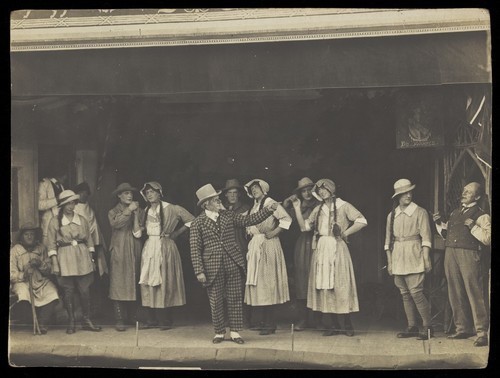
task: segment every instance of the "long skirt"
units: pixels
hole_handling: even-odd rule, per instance
[[[276,237],[271,239],[267,239],[261,244],[262,249],[259,257],[256,284],[252,285],[247,284],[245,290],[245,303],[252,306],[258,306],[280,304],[289,301],[289,293],[287,272],[284,257],[279,238]],[[251,252],[249,245],[249,254]]]
[[[310,266],[312,255],[312,242],[313,232],[302,232],[296,242],[294,252],[294,271],[296,299],[306,299],[307,297]]]
[[[155,250],[150,252],[156,254],[161,252],[160,261],[160,271],[161,283],[155,286],[151,286],[146,284],[141,284],[141,291],[142,305],[146,307],[157,308],[165,308],[186,305],[185,290],[181,260],[176,244],[173,240],[166,238],[161,238],[161,249],[157,247],[160,245],[157,241],[150,237],[145,243],[141,263],[141,270],[150,262],[145,261],[144,256],[148,256],[147,248],[154,248]]]
[[[314,250],[311,262],[309,278],[307,302],[307,307],[315,311],[319,311],[325,313],[332,313],[345,314],[359,311],[359,307],[356,284],[352,262],[348,248],[346,244],[343,240],[336,240],[330,236],[321,236],[318,242],[317,248]],[[321,277],[325,280],[330,279],[332,289],[317,289],[319,282],[317,276],[323,274],[325,271],[321,265],[324,261],[322,257],[326,254],[331,254],[333,248],[334,252],[334,258],[330,277]]]

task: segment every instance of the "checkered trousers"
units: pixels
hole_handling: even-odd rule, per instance
[[[241,290],[243,278],[241,269],[226,252],[222,257],[222,264],[224,268],[219,270],[212,284],[207,289],[209,299],[211,308],[212,320],[214,328],[216,334],[225,334],[225,328],[224,305],[224,299],[226,299],[227,305],[227,311],[230,329],[232,331],[240,331],[243,327],[243,320],[242,309],[243,295]]]

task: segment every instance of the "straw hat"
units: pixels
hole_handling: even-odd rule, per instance
[[[206,201],[221,194],[221,191],[216,191],[212,185],[210,184],[206,184],[197,190],[196,193],[198,200],[197,206],[199,206]]]
[[[248,183],[244,185],[245,190],[250,198],[254,198],[253,197],[250,191],[250,187],[254,185],[254,184],[258,184],[262,190],[265,196],[268,192],[269,192],[270,188],[269,184],[265,181],[261,179],[255,179],[248,182]]]
[[[394,190],[395,192],[391,198],[393,198],[398,195],[401,194],[408,192],[412,190],[417,186],[413,184],[407,179],[398,179],[394,184]]]
[[[297,188],[294,189],[295,194],[305,188],[314,186],[314,182],[309,178],[308,177],[304,177],[298,181],[298,185]]]
[[[65,190],[60,193],[60,194],[58,198],[58,207],[61,207],[68,203],[79,199],[81,197],[80,196],[76,194],[71,190]]]
[[[137,188],[133,187],[128,183],[120,183],[117,188],[112,192],[112,196],[115,197],[125,191],[137,191]]]

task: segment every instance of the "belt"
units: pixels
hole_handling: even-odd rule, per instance
[[[408,241],[419,240],[421,239],[421,236],[419,235],[412,235],[414,236],[402,237],[395,237],[395,239],[393,240],[400,242]]]
[[[57,244],[57,247],[64,247],[73,245],[73,243],[71,242],[59,242],[59,241],[55,244]],[[87,241],[81,240],[76,240],[77,244],[85,244],[86,242]]]

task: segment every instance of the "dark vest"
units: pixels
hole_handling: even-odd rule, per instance
[[[478,205],[476,205],[467,210],[463,215],[460,208],[453,211],[448,222],[446,241],[446,247],[459,248],[473,250],[479,250],[481,244],[471,233],[470,229],[464,225],[464,221],[469,218],[475,221],[485,213]]]

